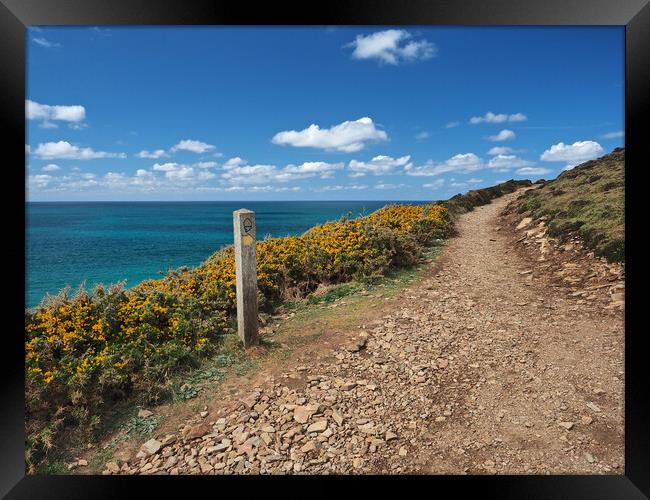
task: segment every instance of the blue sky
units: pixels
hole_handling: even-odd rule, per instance
[[[306,200],[310,199],[409,200],[440,199],[512,178],[554,178],[564,169],[607,153],[624,143],[624,29],[620,27],[485,27],[357,26],[353,27],[143,27],[63,27],[31,28],[27,31],[26,174],[27,198],[32,201],[81,200]]]

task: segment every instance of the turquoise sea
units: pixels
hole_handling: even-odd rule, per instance
[[[312,226],[352,213],[352,217],[367,214],[391,202],[381,201],[298,201],[291,202],[30,202],[26,204],[26,307],[35,307],[47,293],[56,293],[68,284],[75,289],[84,281],[88,290],[98,283],[108,284],[126,280],[126,286],[131,287],[146,279],[158,278],[168,269],[184,266],[195,267],[221,247],[233,243],[232,211],[242,208],[247,208],[256,212],[258,240],[267,235],[280,236],[301,234]]]

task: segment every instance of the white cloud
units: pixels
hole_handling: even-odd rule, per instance
[[[553,171],[550,169],[539,167],[525,167],[517,170],[516,173],[519,175],[525,176],[530,175],[530,176],[543,175]]]
[[[622,131],[615,131],[604,134],[603,134],[602,138],[607,139],[620,138],[624,137],[625,133],[625,132],[621,130]]]
[[[268,184],[273,182],[278,174],[277,166],[260,164],[261,165],[247,165],[231,167],[222,174],[221,178],[231,184],[240,185],[253,185]]]
[[[62,159],[85,160],[104,158],[126,158],[126,153],[112,153],[100,151],[95,151],[91,148],[83,148],[73,145],[66,141],[60,141],[56,142],[40,143],[33,152],[34,156],[39,158],[48,160],[53,159]]]
[[[56,123],[48,121],[43,121],[39,124],[39,128],[47,129],[51,129],[58,128],[58,126]]]
[[[140,168],[132,175],[122,172],[109,172],[100,177],[93,173],[76,171],[64,176],[30,176],[29,185],[31,190],[64,191],[76,191],[94,189],[105,191],[156,191],[160,192],[171,191],[185,191],[199,187],[204,182],[216,178],[215,174],[204,169],[197,169],[192,166],[171,163],[162,165],[156,164],[158,168],[149,170]]]
[[[42,175],[30,176],[28,187],[28,191],[39,191],[43,190],[52,191],[63,191],[73,189],[78,190],[93,187],[100,183],[95,179],[97,175],[90,173],[76,173],[69,176],[58,176]]]
[[[45,39],[47,38],[41,37],[35,37],[37,38],[32,38],[32,41],[38,45],[47,48],[57,48],[62,47],[62,44]]]
[[[534,163],[520,158],[515,155],[509,155],[499,154],[490,159],[487,165],[489,169],[490,168],[500,169],[500,171],[503,171],[514,168],[519,168],[532,166]]]
[[[418,166],[412,166],[406,169],[406,174],[413,176],[432,176],[441,174],[447,172],[455,170],[449,167],[444,163],[436,163],[432,160],[428,160],[424,165]]]
[[[193,180],[195,176],[195,172],[193,168],[188,166],[181,166],[177,168],[164,173],[165,177],[171,180],[179,180],[183,181],[188,180]]]
[[[139,158],[157,159],[168,156],[168,154],[162,149],[157,149],[159,150],[151,151],[143,150],[136,154]]]
[[[161,171],[166,172],[175,170],[181,166],[177,163],[172,162],[168,162],[168,163],[161,164],[157,163],[153,165],[152,169],[155,171]]]
[[[514,132],[510,130],[506,129],[502,129],[498,134],[491,136],[488,137],[488,140],[496,142],[514,139],[516,137]]]
[[[174,186],[178,182],[184,185],[189,184],[194,185],[202,181],[207,181],[215,178],[217,175],[205,169],[195,168],[195,166],[186,165],[175,163],[166,163],[164,164],[156,164],[152,167],[152,171],[143,171],[140,168],[136,173],[136,177],[144,178],[150,180],[154,178],[154,171],[164,172],[164,179]]]
[[[227,190],[222,187],[214,186],[199,186],[195,188],[195,191],[200,192],[223,192]]]
[[[457,127],[461,124],[460,123],[459,121],[453,121],[455,122],[450,122],[446,124],[446,128],[448,128],[448,129]]]
[[[66,176],[62,177],[59,181],[58,190],[80,190],[92,188],[95,188],[101,185],[102,181],[97,179],[95,174],[90,173],[78,174],[80,175]]]
[[[48,105],[40,104],[30,100],[26,100],[26,112],[28,119],[42,119],[57,120],[73,122],[79,122],[85,120],[85,110],[84,106],[78,105]]]
[[[69,123],[68,126],[70,129],[77,130],[81,130],[86,128],[89,126],[85,123]]]
[[[354,190],[363,190],[368,188],[368,185],[351,184],[349,185],[327,185],[320,188],[315,189],[315,191],[331,191]]]
[[[521,113],[517,113],[509,115],[508,120],[510,122],[518,122],[525,121],[527,120],[527,116]]]
[[[244,165],[248,162],[239,157],[233,157],[226,161],[224,165],[224,169],[228,169],[239,166]]]
[[[213,173],[208,171],[202,170],[197,171],[192,167],[183,165],[171,170],[165,172],[165,177],[170,180],[189,181],[197,181],[208,180],[217,176]]]
[[[434,189],[442,187],[444,185],[445,181],[444,179],[438,179],[430,183],[427,183],[423,184],[424,189],[425,188],[430,188]]]
[[[512,148],[508,147],[499,147],[497,146],[492,148],[488,151],[488,155],[500,155],[507,154],[511,152],[512,152]]]
[[[317,124],[312,124],[307,128],[300,131],[292,130],[279,132],[271,139],[274,144],[286,144],[296,147],[307,147],[318,148],[331,151],[354,152],[362,150],[368,141],[388,141],[387,133],[376,128],[372,118],[364,117],[354,121],[347,121],[323,130]]]
[[[396,65],[403,61],[411,61],[431,59],[436,55],[437,49],[434,44],[426,40],[412,40],[412,35],[406,30],[389,29],[384,31],[377,32],[367,35],[357,35],[354,41],[346,45],[346,47],[354,47],[352,54],[353,59],[375,59],[387,64]]]
[[[458,154],[446,161],[446,165],[453,167],[458,171],[471,171],[476,170],[482,166],[483,166],[483,160],[473,153],[468,153],[464,154]]]
[[[406,186],[405,184],[397,184],[383,183],[379,183],[374,186],[374,189],[384,190],[397,189],[402,188]]]
[[[203,162],[198,162],[193,165],[194,166],[198,168],[208,169],[209,168],[215,168],[219,166],[220,165],[216,162],[212,161],[201,161]]]
[[[565,161],[572,165],[578,164],[585,161],[593,159],[601,155],[604,151],[601,145],[594,141],[589,140],[587,141],[578,141],[571,144],[560,143],[553,145],[542,153],[539,160],[553,162]]]
[[[185,165],[171,162],[161,164],[157,163],[153,165],[152,170],[163,172],[165,177],[170,180],[182,180],[180,181],[190,180],[194,181],[199,180],[208,180],[217,176],[213,173],[209,172],[203,168],[196,169],[194,165]]]
[[[482,182],[484,180],[475,178],[471,178],[466,181],[469,184],[478,184]]]
[[[424,131],[417,133],[415,136],[416,140],[424,140],[430,137],[430,136],[429,132],[425,131]]]
[[[143,150],[136,154],[139,158],[158,159],[171,156],[169,154],[179,151],[187,151],[199,154],[213,150],[215,146],[200,141],[192,140],[182,140],[167,151],[163,149],[158,149],[153,151]],[[205,164],[199,168],[212,168],[205,165],[217,166],[216,162],[202,162]],[[218,152],[211,155],[215,157],[220,157],[224,155]]]
[[[268,184],[272,184],[278,182],[282,183],[316,177],[323,179],[331,178],[337,170],[341,170],[345,167],[343,163],[312,162],[306,162],[300,165],[290,164],[279,170],[275,165],[250,165],[244,160],[239,157],[235,157],[228,160],[223,166],[224,172],[220,177],[225,181],[231,184],[255,185]]]
[[[28,179],[30,189],[36,188],[37,189],[44,189],[49,185],[53,178],[52,176],[45,174],[39,174],[37,175],[30,175]]]
[[[366,174],[382,175],[395,173],[398,168],[403,167],[407,168],[412,165],[409,163],[410,157],[409,155],[398,158],[393,158],[389,156],[380,155],[374,157],[368,162],[353,160],[349,162],[348,167],[352,172],[351,177],[360,177]]]
[[[448,172],[452,172],[467,173],[479,170],[485,167],[484,161],[479,157],[473,153],[467,153],[463,154],[458,154],[441,163],[430,160],[423,165],[419,166],[415,166],[409,165],[405,167],[406,174],[414,176],[433,176]]]
[[[310,162],[306,162],[300,165],[287,165],[278,176],[279,180],[291,180],[318,176],[322,179],[330,178],[334,175],[335,171],[340,170],[344,168],[344,163]]]
[[[68,122],[71,127],[77,129],[84,128],[85,124],[80,123],[86,118],[86,112],[84,106],[78,105],[50,105],[40,104],[30,100],[25,100],[25,115],[28,120],[41,120],[40,128],[56,128],[59,126],[53,121],[63,121]]]
[[[522,159],[514,155],[507,155],[499,154],[492,158],[487,162],[473,153],[465,153],[456,155],[443,162],[435,162],[431,159],[422,165],[418,166],[409,165],[405,169],[405,173],[412,176],[434,176],[450,172],[465,173],[469,173],[484,169],[494,169],[498,171],[507,171],[514,168],[520,168],[532,166],[533,162]],[[476,179],[472,179],[466,182],[482,182],[482,180]]]
[[[220,187],[216,186],[201,186],[196,188],[196,191],[203,192],[244,192],[242,191],[251,192],[288,192],[286,191],[294,192],[302,190],[299,186],[287,187],[289,186],[276,187],[269,185],[261,186],[256,185],[247,187],[239,186]]]
[[[495,123],[516,122],[527,121],[527,116],[521,113],[510,114],[510,115],[501,113],[497,114],[491,112],[487,112],[484,116],[477,116],[470,118],[469,123],[473,124],[486,123]]]
[[[252,186],[246,189],[246,191],[259,192],[285,192],[289,191],[293,192],[302,190],[301,188],[296,186],[292,187],[283,186],[281,187],[276,187],[267,185],[265,186]],[[229,190],[234,190],[236,189],[229,188]]]
[[[170,149],[173,152],[180,150],[188,151],[196,153],[204,153],[213,150],[216,146],[195,140],[182,140]]]
[[[47,164],[49,165],[45,165],[41,170],[45,172],[53,172],[57,171],[61,169],[62,168],[55,164]]]
[[[106,184],[111,187],[121,187],[128,182],[128,177],[123,173],[108,172],[104,175],[103,179]]]

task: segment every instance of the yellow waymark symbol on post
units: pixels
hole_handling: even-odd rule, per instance
[[[250,246],[253,242],[253,237],[247,234],[242,237],[242,241],[245,246]]]

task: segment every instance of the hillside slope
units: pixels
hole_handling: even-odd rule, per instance
[[[555,179],[544,183],[539,188],[527,191],[520,200],[519,213],[525,213],[535,218],[548,217],[548,235],[563,238],[576,234],[580,237],[588,248],[593,250],[595,255],[606,258],[610,262],[620,262],[624,260],[625,231],[624,226],[625,153],[624,148],[616,148],[612,153],[591,161],[586,162],[564,172]]]

